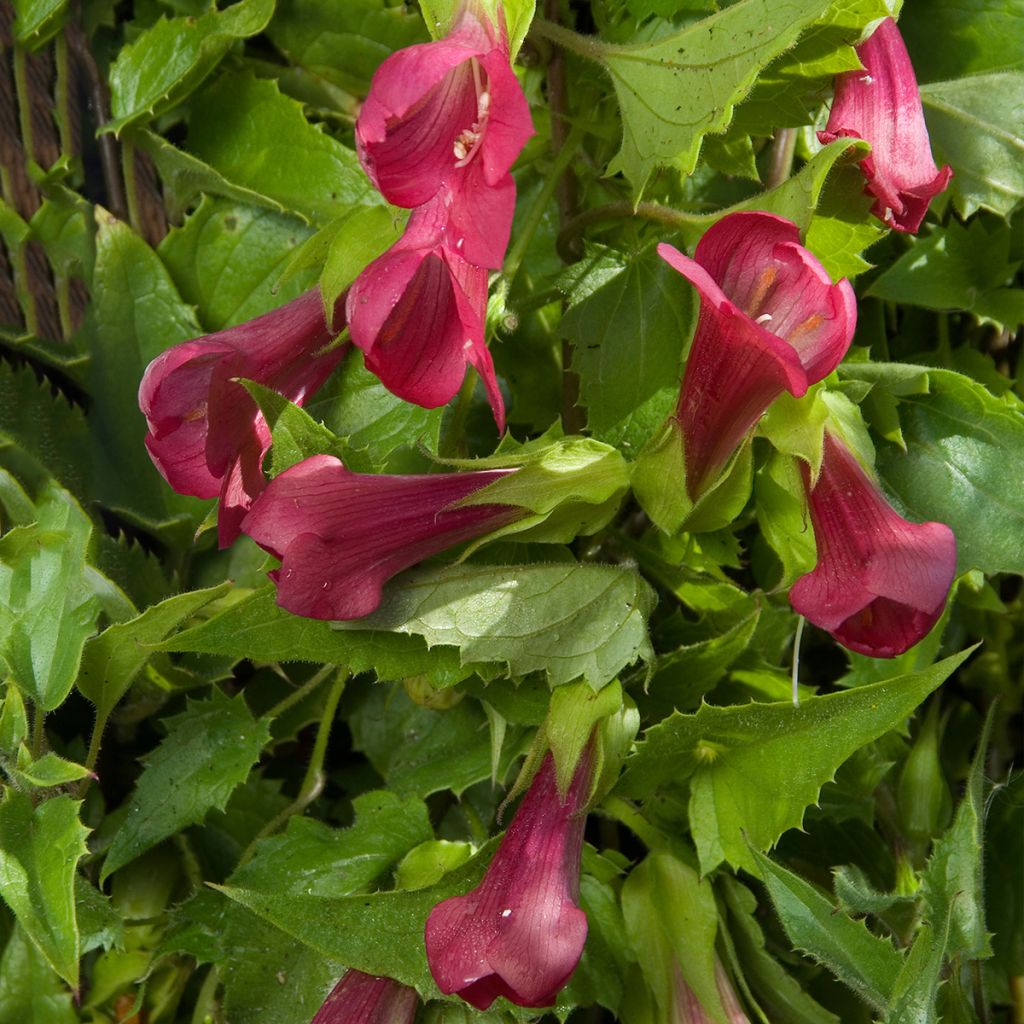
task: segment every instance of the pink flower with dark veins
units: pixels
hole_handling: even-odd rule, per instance
[[[937,522],[911,523],[897,513],[846,446],[826,430],[822,469],[812,488],[807,467],[803,469],[818,552],[816,569],[796,581],[789,594],[793,608],[851,650],[874,657],[895,657],[921,640],[940,618],[956,569],[956,540],[949,527]]]
[[[221,547],[226,547],[238,536],[240,523],[254,499],[266,486],[261,464],[271,442],[270,431],[255,402],[236,378],[250,379],[276,391],[300,406],[321,387],[346,353],[348,345],[327,349],[332,339],[344,327],[339,299],[333,326],[327,327],[320,292],[315,288],[282,307],[240,325],[179,344],[151,361],[140,384],[139,403],[148,425],[146,444],[151,458],[168,483],[178,492],[202,498],[220,497],[218,533]]]
[[[550,1007],[576,967],[587,936],[587,917],[578,905],[580,862],[585,816],[583,812],[591,784],[593,755],[589,746],[579,762],[565,799],[558,794],[553,757],[548,753],[516,812],[480,884],[466,895],[449,898],[433,908],[426,925],[425,938],[429,966],[439,989],[446,994],[456,993],[477,1009],[486,1010],[499,995],[525,1007]]]
[[[945,190],[953,172],[948,165],[939,170],[933,159],[918,86],[906,47],[895,21],[888,17],[856,51],[865,70],[845,72],[836,78],[834,98],[826,128],[817,135],[823,144],[841,137],[861,138],[871,144],[871,153],[859,163],[867,181],[865,192],[876,199],[871,211],[888,226],[902,232],[917,233],[933,196]]]
[[[447,403],[460,389],[468,363],[474,366],[484,383],[499,431],[504,431],[504,405],[485,337],[488,274],[485,268],[466,261],[447,243],[449,225],[442,195],[413,212],[402,238],[361,273],[349,291],[346,309],[352,340],[364,353],[366,365],[394,395],[428,409]]]
[[[502,469],[402,476],[352,473],[335,456],[319,455],[304,460],[274,478],[243,520],[242,530],[282,563],[270,576],[277,584],[277,604],[295,614],[317,619],[348,620],[367,616],[380,605],[383,585],[397,573],[441,551],[505,526],[527,514],[524,509],[507,505],[476,504],[458,507],[458,502],[515,470]]]
[[[798,226],[783,218],[763,212],[738,212],[723,217],[702,236],[692,260],[665,243],[658,246],[659,255],[693,284],[700,296],[699,320],[686,366],[676,415],[684,436],[687,492],[695,502],[714,481],[772,401],[785,391],[797,397],[836,368],[847,351],[856,325],[856,300],[848,280],[833,283],[817,259],[800,244]]]
[[[420,1001],[415,990],[387,977],[377,977],[350,968],[340,979],[313,1018],[311,1024],[413,1024]]]
[[[357,151],[368,174],[389,203],[411,209],[426,203],[444,188],[458,207],[462,194],[471,197],[491,189],[515,195],[508,172],[533,130],[528,104],[510,64],[509,45],[503,19],[497,27],[474,3],[465,3],[450,33],[443,39],[402,49],[388,57],[377,70],[356,124]],[[466,217],[463,258],[482,265],[498,266],[489,259],[481,259],[479,248],[493,252],[494,225]],[[503,250],[508,238],[507,228],[497,232]],[[501,205],[511,215],[506,196]]]

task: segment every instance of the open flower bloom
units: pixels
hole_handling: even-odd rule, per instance
[[[948,526],[935,522],[912,524],[900,516],[890,505],[850,451],[835,437],[826,431],[821,473],[812,488],[806,467],[805,478],[818,553],[816,569],[796,581],[789,594],[794,610],[830,633],[843,646],[871,657],[894,657],[923,639],[939,618],[956,570],[956,542]]]
[[[347,345],[323,351],[343,324],[326,325],[320,293],[314,288],[284,306],[237,326],[186,342],[165,351],[150,363],[139,386],[139,403],[148,423],[146,444],[153,462],[175,491],[202,498],[220,497],[218,528],[220,546],[225,547],[238,536],[239,525],[254,497],[263,490],[262,460],[271,443],[270,430],[252,397],[235,378],[247,378],[272,389],[300,405],[325,382],[344,355]]]
[[[856,323],[855,292],[845,278],[834,284],[816,258],[800,244],[798,227],[786,219],[762,212],[739,212],[723,217],[702,236],[692,260],[667,244],[658,245],[658,254],[692,283],[701,296],[698,324],[687,362],[676,415],[684,435],[687,492],[694,502],[707,490],[772,401],[785,390],[797,397],[836,368],[848,349]]]
[[[419,1004],[419,999],[415,990],[390,978],[370,975],[350,968],[335,986],[314,1017],[311,1024],[412,1024]]]
[[[242,530],[282,562],[280,568],[269,575],[278,583],[277,604],[296,614],[318,619],[347,620],[366,616],[379,606],[383,586],[393,575],[436,553],[509,524],[527,513],[517,506],[480,504],[463,507],[451,506],[512,471],[504,469],[403,476],[358,474],[350,471],[334,456],[320,455],[306,459],[277,476],[255,502],[242,524]]]
[[[364,353],[366,365],[394,395],[429,409],[445,404],[458,392],[465,375],[467,362],[474,366],[483,380],[499,431],[504,431],[504,405],[484,336],[488,286],[486,269],[463,259],[448,243],[448,219],[443,197],[439,197],[414,212],[401,239],[362,272],[349,291],[346,309],[352,340]]]
[[[356,147],[365,170],[388,201],[401,207],[416,208],[429,200],[444,186],[452,195],[505,185],[510,168],[533,130],[528,104],[510,65],[509,44],[503,23],[496,27],[475,3],[466,2],[447,38],[402,49],[385,59],[376,72],[356,124]]]
[[[550,1007],[580,960],[587,933],[587,918],[577,904],[582,840],[585,822],[583,810],[591,782],[592,754],[589,747],[580,761],[564,801],[558,793],[553,758],[549,752],[526,793],[480,884],[466,895],[450,898],[434,907],[426,924],[425,938],[429,967],[442,993],[456,993],[477,1009],[487,1009],[499,995],[523,1007]]]
[[[856,51],[865,70],[846,72],[836,77],[834,98],[826,129],[818,134],[820,142],[829,143],[840,137],[860,138],[871,144],[871,153],[859,164],[867,180],[865,191],[876,199],[871,211],[890,227],[903,232],[917,233],[932,198],[946,188],[953,172],[948,165],[939,170],[933,159],[916,78],[903,40],[895,22],[888,17]]]

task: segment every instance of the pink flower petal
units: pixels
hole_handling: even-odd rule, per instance
[[[425,933],[428,961],[438,987],[446,994],[456,993],[478,1009],[487,1009],[499,995],[525,1007],[551,1006],[578,963],[587,936],[587,918],[577,905],[581,846],[585,819],[581,813],[590,786],[591,760],[589,752],[582,758],[564,802],[557,792],[553,759],[549,753],[520,805],[481,883],[470,893],[443,901],[430,912]]]
[[[865,191],[876,199],[871,211],[894,230],[917,233],[932,198],[946,188],[953,172],[948,165],[939,170],[933,159],[915,74],[896,22],[887,17],[864,43],[856,49],[865,71],[850,71],[836,77],[835,96],[826,129],[818,134],[824,144],[841,137],[861,138],[870,143],[873,150],[860,164],[867,180]]]
[[[524,514],[521,509],[503,505],[474,505],[456,509],[450,506],[507,474],[510,469],[400,476],[352,474],[336,457],[321,455],[304,460],[272,480],[244,519],[242,530],[281,561],[281,567],[270,575],[278,583],[278,605],[296,614],[319,619],[345,620],[363,617],[378,608],[383,585],[397,573],[434,554],[508,524]]]
[[[848,449],[827,432],[821,473],[808,498],[818,551],[818,562],[814,570],[797,581],[789,592],[793,608],[852,650],[876,657],[894,657],[920,641],[940,617],[956,570],[956,542],[949,527],[935,522],[916,524],[906,521],[891,507]]]
[[[350,968],[339,980],[314,1017],[311,1024],[413,1024],[419,1004],[419,998],[414,990],[390,978],[374,976]]]

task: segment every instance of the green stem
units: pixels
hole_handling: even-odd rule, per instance
[[[334,665],[326,666],[272,707],[263,717],[269,719],[275,719],[279,717],[314,691],[326,679],[336,670]]]
[[[90,742],[84,766],[89,773],[94,773],[100,751],[103,737],[111,709],[103,710],[98,709],[91,735]],[[78,793],[80,799],[85,795],[93,780],[91,775],[84,778],[81,782]]]
[[[34,138],[32,130],[31,115],[31,96],[27,76],[27,58],[25,50],[19,46],[14,46],[13,51],[13,64],[16,89],[18,98],[19,124],[24,152],[27,160],[35,160]]]
[[[565,49],[592,61],[600,62],[614,48],[607,44],[582,35],[543,18],[535,18],[531,24],[530,32],[535,33],[555,43]]]
[[[503,294],[507,294],[521,266],[533,237],[542,220],[562,176],[568,167],[583,139],[585,132],[582,126],[578,123],[573,126],[565,143],[560,150],[545,179],[543,187],[527,213],[521,230],[505,261],[502,284]]]
[[[338,674],[328,694],[318,727],[316,738],[310,760],[298,794],[293,802],[284,809],[259,831],[239,858],[239,868],[250,860],[259,841],[277,831],[293,816],[302,812],[313,802],[322,790],[324,782],[323,767],[332,726],[338,705],[348,679],[348,670],[338,670]]]
[[[651,850],[664,849],[669,844],[665,836],[657,829],[648,823],[631,803],[622,798],[608,795],[597,807],[597,813],[606,815],[619,822],[634,833]]]
[[[122,168],[129,223],[136,232],[141,234],[142,224],[138,200],[138,194],[136,176],[136,157],[134,144],[124,135],[121,140]]]
[[[765,181],[765,190],[771,190],[782,184],[790,175],[794,158],[797,135],[795,128],[781,128],[776,131],[770,154],[769,165]]]
[[[31,743],[31,749],[33,760],[35,760],[42,756],[45,739],[45,733],[44,729],[46,712],[36,703],[33,710],[33,731]]]
[[[665,225],[677,230],[687,227],[706,227],[722,214],[693,214],[655,203],[643,202],[634,206],[630,201],[620,201],[586,210],[565,224],[558,237],[556,245],[560,253],[566,252],[570,243],[588,227],[597,223],[633,218],[647,220]]]
[[[61,152],[68,157],[73,156],[73,142],[70,85],[68,50],[68,41],[64,31],[55,38],[56,116]]]
[[[471,367],[467,366],[466,374],[457,399],[456,404],[438,449],[438,455],[447,458],[465,456],[465,426],[472,404],[472,400],[477,381],[477,372]]]

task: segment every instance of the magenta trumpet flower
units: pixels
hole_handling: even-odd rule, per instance
[[[806,466],[804,474],[818,554],[816,569],[796,581],[789,594],[793,608],[850,650],[875,657],[895,657],[921,640],[940,617],[956,570],[956,541],[949,527],[938,522],[912,523],[899,516],[845,445],[827,431],[820,475],[812,487]]]
[[[218,535],[221,548],[229,545],[239,534],[239,526],[254,498],[265,488],[261,464],[271,442],[270,431],[256,403],[236,378],[247,378],[275,390],[300,406],[319,389],[346,353],[347,345],[324,351],[343,325],[337,312],[334,325],[326,324],[320,292],[314,288],[286,305],[240,325],[186,342],[165,351],[150,363],[139,386],[139,403],[148,423],[147,448],[159,471],[177,492],[203,498],[219,497]]]
[[[871,144],[871,153],[859,163],[866,179],[865,192],[875,198],[872,212],[888,226],[902,232],[917,233],[933,196],[945,190],[953,172],[948,165],[939,170],[933,159],[916,78],[905,44],[894,20],[888,17],[856,51],[865,70],[846,72],[836,77],[834,98],[826,129],[817,135],[823,144],[841,137],[861,138]]]
[[[434,554],[507,525],[528,513],[517,506],[479,504],[456,508],[458,502],[514,470],[503,469],[423,475],[391,476],[352,473],[334,456],[316,455],[288,469],[271,481],[242,522],[242,530],[282,563],[270,576],[277,584],[277,603],[290,612],[315,619],[344,620],[360,618],[374,611],[380,603],[383,585],[397,573]]]
[[[591,784],[592,754],[589,748],[582,757],[564,800],[558,793],[553,758],[549,752],[526,793],[480,884],[468,894],[450,898],[435,906],[426,923],[425,938],[429,966],[441,992],[458,995],[477,1009],[486,1010],[499,995],[526,1007],[550,1007],[580,960],[587,933],[587,917],[578,905],[580,861],[585,818],[583,811]]]
[[[442,187],[458,206],[462,194],[472,195],[490,189],[508,190],[510,168],[533,130],[528,105],[510,64],[509,45],[503,22],[496,27],[474,4],[465,3],[447,38],[402,49],[386,59],[377,70],[356,124],[357,149],[364,168],[388,202],[411,209],[430,201]],[[488,249],[492,226],[468,222],[463,258],[488,266],[490,261],[477,258],[477,243]]]
[[[816,258],[800,244],[798,226],[784,218],[761,212],[738,212],[723,217],[702,236],[692,260],[665,243],[658,246],[659,255],[693,284],[701,296],[698,324],[686,366],[676,416],[684,436],[687,492],[694,502],[703,495],[773,400],[785,390],[798,397],[837,367],[849,347],[857,319],[854,291],[845,278],[834,284]]]
[[[486,268],[467,262],[446,242],[449,226],[442,196],[414,212],[401,239],[361,273],[349,292],[346,310],[353,342],[364,352],[366,365],[393,394],[428,409],[447,403],[460,390],[467,362],[475,367],[484,383],[499,431],[504,431],[504,405],[485,338],[485,319],[488,285]]]
[[[351,969],[343,975],[315,1015],[311,1024],[412,1024],[419,1004],[419,999],[415,990],[387,977],[379,977]]]

